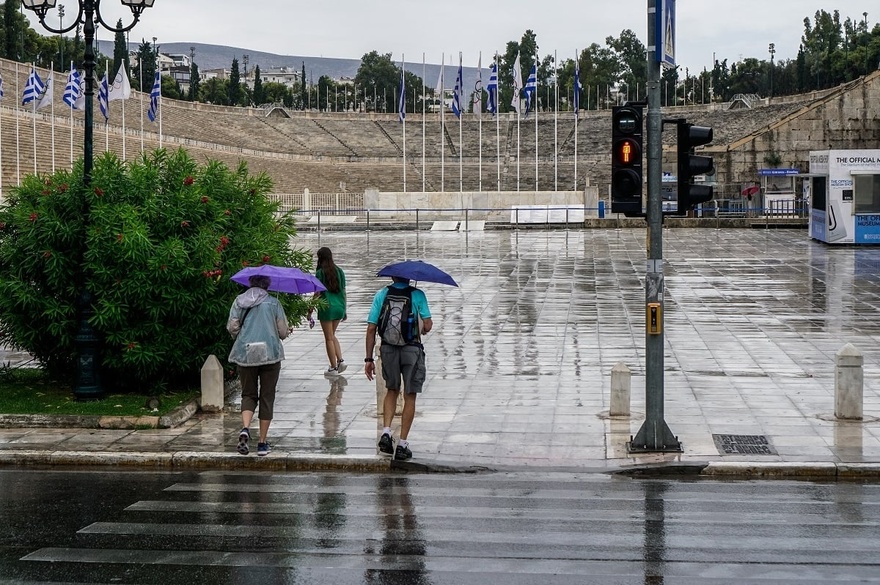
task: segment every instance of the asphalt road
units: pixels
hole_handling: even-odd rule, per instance
[[[262,583],[403,584],[660,583],[667,584],[880,582],[880,485],[853,483],[639,479],[593,474],[377,475],[333,474],[161,473],[0,469],[0,583]]]

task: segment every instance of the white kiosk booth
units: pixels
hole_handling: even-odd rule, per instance
[[[804,183],[804,198],[811,202],[809,225],[809,237],[831,244],[880,244],[880,149],[866,150],[831,150],[810,152],[810,181]]]

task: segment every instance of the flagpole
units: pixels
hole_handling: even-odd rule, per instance
[[[70,163],[72,169],[73,161],[73,145],[74,123],[73,112],[78,96],[73,96],[72,100],[74,105],[71,105],[70,110]],[[72,75],[74,64],[71,59],[70,65],[71,69],[70,70]]]
[[[401,73],[401,84],[399,102],[399,116],[402,116],[403,154],[403,190],[405,194],[407,192],[406,159],[406,132],[405,103],[406,99],[405,82],[405,56],[402,52]]]
[[[462,109],[464,90],[463,85],[462,62],[462,53],[459,51],[459,58],[460,60],[458,73],[459,109],[459,144],[458,153],[459,157],[460,185],[459,191],[463,193],[463,133],[462,129],[463,121],[463,113]]]
[[[161,89],[161,72],[160,74],[160,78],[158,102],[158,106],[159,134],[159,147],[162,148],[163,144],[163,134],[162,127],[163,109]]]
[[[141,153],[142,155],[144,152],[144,135],[143,120],[144,116],[143,99],[144,92],[143,89],[143,68],[142,63],[139,62],[139,86],[140,92],[139,99],[140,121],[140,131]]]
[[[496,77],[495,96],[494,102],[495,104],[495,110],[494,114],[496,123],[496,158],[497,180],[497,191],[500,192],[501,182],[501,170],[500,147],[500,82],[498,74],[498,55],[496,51],[494,57],[495,73]]]
[[[33,139],[33,154],[34,174],[38,173],[37,172],[37,158],[36,135],[36,105],[39,100],[35,98],[32,101],[32,117]],[[36,63],[32,62],[32,72],[35,72],[35,64]]]
[[[127,98],[123,97],[122,102],[123,102],[122,107],[122,160],[125,161],[126,159],[126,142],[125,119],[125,104]],[[120,68],[124,68],[124,64],[120,64]],[[124,75],[127,75],[127,72],[124,72]]]
[[[109,151],[109,115],[110,111],[109,98],[109,86],[108,84],[106,97],[107,103],[106,107],[107,109],[107,117],[105,117],[105,152]],[[107,80],[109,85],[109,60],[105,60],[105,73],[104,75]]]
[[[426,87],[425,83],[426,75],[426,69],[425,54],[423,51],[423,86],[422,101],[423,105],[422,128],[422,191],[424,194],[426,187]]]
[[[20,142],[19,138],[20,134],[19,127],[20,127],[19,120],[19,107],[17,102],[16,104],[16,184],[21,184],[20,177]],[[19,73],[18,63],[16,60],[15,68],[16,96],[20,96]]]
[[[539,179],[538,172],[538,128],[539,94],[537,84],[538,55],[536,52],[534,65],[535,71],[535,86],[533,94],[534,104],[534,111],[535,115],[534,118],[535,140],[535,191],[538,192],[538,183]]]
[[[478,57],[479,102],[472,100],[473,106],[479,106],[477,107],[471,107],[478,119],[479,136],[478,141],[479,148],[478,149],[478,191],[482,193],[482,110],[482,90],[483,92],[481,77],[481,52],[480,50]],[[481,111],[476,111],[478,109]]]
[[[574,135],[575,139],[574,148],[574,191],[577,192],[578,178],[577,168],[578,162],[578,140],[579,118],[578,104],[579,98],[579,89],[577,81],[574,85],[575,122],[575,130]],[[579,69],[579,61],[578,63],[579,54],[576,49],[575,64],[576,73]],[[588,100],[587,104],[587,108],[589,108],[589,85],[587,88],[587,96]]]
[[[558,91],[558,63],[556,50],[554,50],[554,191],[558,191],[558,110],[559,106]]]
[[[441,55],[440,90],[440,125],[441,133],[440,142],[441,164],[441,192],[445,192],[445,115],[444,117],[445,109],[444,83],[445,63],[445,51]]]
[[[51,108],[50,112],[51,118],[51,130],[52,152],[52,169],[53,175],[56,171],[56,166],[55,127],[54,102],[54,61],[50,65],[50,74],[49,87],[48,91],[52,92]]]

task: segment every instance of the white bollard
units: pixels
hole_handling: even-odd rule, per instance
[[[224,405],[224,394],[223,371],[222,367],[216,356],[212,354],[208,356],[201,370],[201,408],[205,411],[221,411]]]
[[[864,382],[863,363],[864,359],[862,354],[853,344],[847,343],[836,353],[835,384],[835,417],[839,419],[856,420],[863,420],[863,388]]]
[[[611,381],[610,409],[609,412],[610,416],[630,416],[631,390],[631,371],[625,363],[619,362],[612,368]]]

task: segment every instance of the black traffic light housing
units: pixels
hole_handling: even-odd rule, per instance
[[[623,213],[627,216],[643,216],[642,207],[643,179],[643,131],[644,125],[643,110],[644,106],[640,104],[629,104],[621,106],[613,106],[612,111],[612,142],[611,209],[612,213]]]
[[[713,129],[709,127],[697,126],[678,119],[677,124],[677,167],[678,213],[683,214],[689,211],[696,205],[710,201],[713,197],[713,190],[711,186],[693,184],[693,177],[697,175],[711,174],[715,168],[712,157],[694,155],[695,146],[700,146],[713,142]]]

